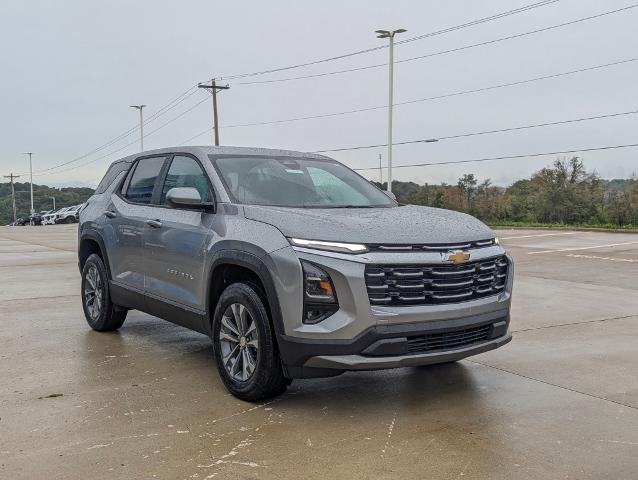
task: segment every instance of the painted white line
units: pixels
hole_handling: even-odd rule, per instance
[[[559,233],[555,233],[537,234],[524,235],[507,237],[500,237],[499,235],[499,240],[507,240],[523,238],[544,237],[552,236],[573,235],[587,233],[591,233],[589,232],[563,232]]]
[[[549,253],[553,253],[569,251],[576,251],[603,248],[638,244],[638,242],[622,242],[624,243],[608,244],[600,245],[584,247],[574,248],[569,248],[550,250],[528,252],[528,255],[542,254]]]
[[[610,261],[615,262],[619,262],[638,263],[638,259],[613,258],[611,257],[604,257],[592,255],[569,254],[566,254],[567,257],[587,259],[594,259]]]

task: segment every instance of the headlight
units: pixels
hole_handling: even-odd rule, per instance
[[[310,324],[315,324],[327,318],[339,309],[336,293],[332,281],[327,273],[315,265],[302,260],[301,264],[303,272],[304,308],[303,323]]]
[[[495,237],[494,239],[494,243],[495,245],[499,245],[500,243],[500,241],[498,237]]]
[[[361,244],[323,241],[317,240],[312,240],[293,238],[288,239],[292,245],[309,248],[344,253],[363,253],[368,250],[366,246]]]

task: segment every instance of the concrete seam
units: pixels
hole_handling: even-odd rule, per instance
[[[629,315],[599,319],[577,322],[573,322],[554,325],[550,325],[530,328],[526,329],[516,330],[512,330],[512,333],[521,333],[525,332],[558,327],[576,325],[592,323],[609,321],[614,320],[625,319],[634,317],[638,317],[638,313]]]
[[[629,405],[607,398],[563,386],[515,372],[502,368],[472,360],[466,360],[472,363],[513,375],[550,386],[551,386],[592,398],[604,401],[628,408],[638,411],[637,407]]]

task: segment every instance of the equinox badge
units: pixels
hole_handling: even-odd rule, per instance
[[[456,251],[448,252],[445,257],[445,260],[452,262],[456,264],[463,263],[470,259],[470,253],[459,250],[454,250]]]

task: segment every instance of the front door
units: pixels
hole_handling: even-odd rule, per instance
[[[153,208],[153,215],[145,234],[144,244],[145,260],[145,290],[148,296],[190,312],[201,313],[205,310],[206,294],[205,255],[214,233],[211,227],[214,219],[214,214],[199,210],[177,209],[171,207],[166,200],[166,195],[172,187],[192,187],[198,190],[203,202],[213,202],[212,188],[207,176],[198,161],[194,157],[183,155],[175,155],[169,162],[159,194],[157,206]],[[189,320],[190,316],[186,314],[181,318],[174,321],[199,330],[198,326],[188,324],[196,320]]]

